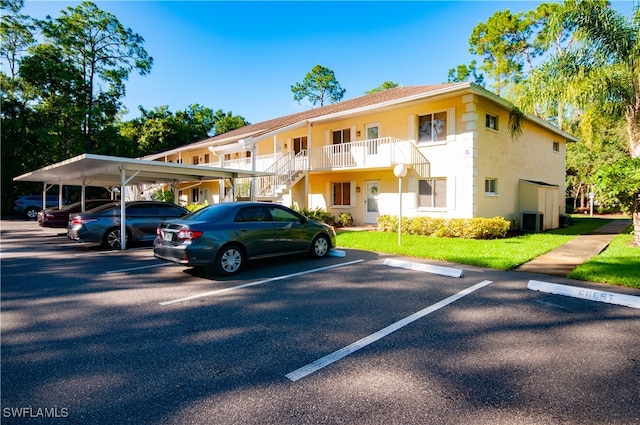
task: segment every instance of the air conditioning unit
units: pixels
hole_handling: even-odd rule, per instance
[[[522,211],[520,218],[520,231],[540,232],[543,228],[544,218],[544,214],[540,212]]]

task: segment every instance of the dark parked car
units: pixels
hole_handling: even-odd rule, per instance
[[[74,216],[69,224],[68,234],[69,238],[81,242],[89,242],[100,243],[107,247],[119,249],[121,240],[121,203],[117,201],[104,205]],[[135,242],[153,241],[156,235],[158,225],[164,220],[182,217],[190,212],[186,209],[170,203],[155,201],[131,201],[126,203],[126,237],[127,244]]]
[[[67,228],[69,223],[70,218],[72,215],[81,211],[81,201],[67,205],[60,209],[47,209],[39,211],[37,215],[38,224],[43,227]],[[114,202],[113,200],[107,199],[93,199],[89,200],[85,200],[85,211],[88,211],[99,206]]]
[[[154,255],[160,259],[188,266],[213,266],[218,274],[229,275],[239,272],[247,260],[303,252],[308,252],[314,257],[323,257],[336,245],[336,234],[333,227],[321,222],[310,219],[282,205],[256,202],[235,202],[215,204],[199,210],[180,219],[163,222],[158,228],[157,238],[154,242]]]
[[[38,212],[43,209],[43,195],[24,195],[18,197],[14,202],[13,213],[19,215],[25,215],[27,218],[32,220],[37,218]],[[59,195],[46,195],[46,203],[45,208],[57,208],[59,205]],[[67,203],[63,200],[63,205]]]

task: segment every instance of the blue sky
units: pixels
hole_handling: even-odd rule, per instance
[[[126,86],[127,92],[123,102],[130,112],[124,119],[139,117],[138,104],[147,109],[166,104],[173,113],[195,103],[241,116],[253,123],[301,111],[311,106],[295,102],[290,87],[301,80],[317,63],[333,70],[340,85],[346,89],[344,100],[356,97],[388,80],[405,86],[446,82],[449,69],[469,62],[474,58],[468,51],[468,41],[472,28],[499,10],[509,9],[514,12],[535,9],[539,1],[420,1],[398,2],[286,1],[282,2],[208,1],[147,1],[96,1],[97,6],[115,15],[121,23],[146,39],[144,47],[154,59],[153,68],[147,76],[131,75]],[[59,17],[61,9],[81,3],[73,1],[27,1],[22,12],[36,18]],[[633,4],[630,0],[614,3],[617,9],[630,17]]]

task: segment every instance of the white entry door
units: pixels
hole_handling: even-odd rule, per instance
[[[377,181],[366,181],[365,184],[366,191],[365,198],[365,223],[370,224],[377,224],[377,219],[379,215],[378,203],[378,199],[380,191],[380,182],[376,180]]]

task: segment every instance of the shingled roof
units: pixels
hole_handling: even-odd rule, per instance
[[[219,139],[225,139],[236,134],[243,134],[252,133],[253,137],[314,118],[352,110],[364,107],[371,106],[405,98],[416,95],[429,93],[447,87],[457,85],[452,83],[444,84],[402,87],[398,87],[339,102],[332,104],[281,117],[276,118],[247,126],[219,135],[209,138],[208,142],[214,142]]]
[[[398,87],[327,105],[249,125],[177,148],[171,151],[147,156],[147,160],[160,157],[172,152],[176,152],[191,149],[202,146],[221,146],[232,143],[244,138],[255,138],[290,126],[326,116],[343,112],[354,111],[359,109],[407,99],[414,97],[426,96],[440,91],[456,87],[468,88],[471,83],[447,83],[443,84],[437,84],[416,86]]]

